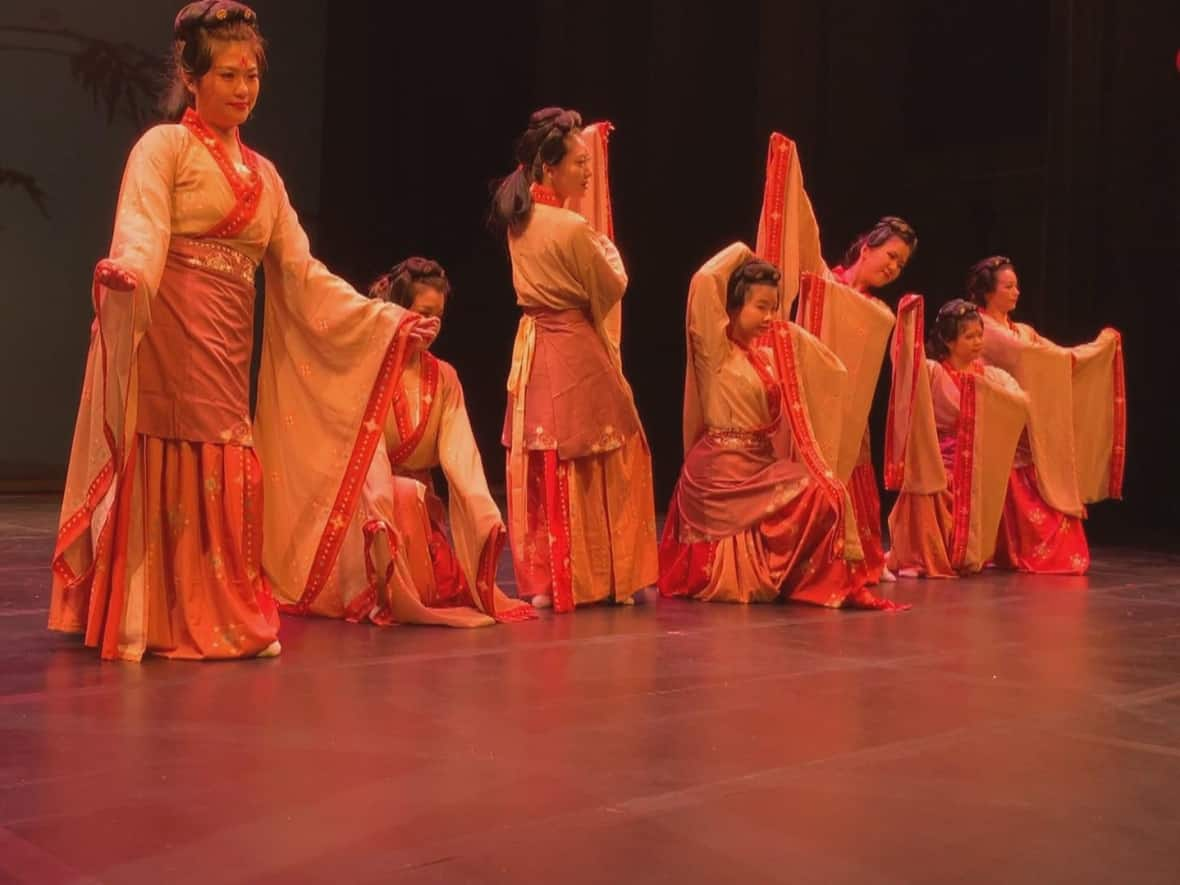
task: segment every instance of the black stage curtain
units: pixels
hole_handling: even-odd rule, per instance
[[[883,214],[900,214],[917,226],[921,247],[890,300],[907,290],[925,293],[930,310],[961,293],[965,268],[977,258],[999,252],[1014,258],[1022,281],[1019,316],[1062,344],[1088,340],[1108,323],[1124,331],[1131,425],[1125,502],[1092,509],[1093,540],[1159,543],[1180,527],[1180,475],[1171,458],[1178,428],[1170,388],[1178,316],[1180,85],[1176,54],[1180,6],[1163,0],[986,0],[678,3],[673,0],[460,4],[333,0],[328,12],[322,211],[317,248],[330,265],[361,284],[407,254],[431,255],[446,265],[457,287],[436,352],[458,366],[492,484],[503,477],[498,436],[516,314],[504,245],[484,230],[489,183],[512,168],[511,144],[534,108],[556,103],[617,124],[611,156],[618,240],[632,277],[625,308],[625,361],[654,450],[657,493],[663,507],[679,470],[684,298],[692,271],[723,244],[755,236],[767,135],[776,128],[798,140],[830,263],[854,234]],[[879,457],[882,414],[876,415],[874,452]]]

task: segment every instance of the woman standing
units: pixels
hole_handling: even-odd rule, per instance
[[[658,572],[650,455],[631,391],[623,374],[616,336],[609,333],[608,319],[623,297],[628,279],[615,244],[579,214],[563,206],[586,195],[592,175],[590,150],[581,134],[581,119],[577,112],[553,108],[535,112],[515,151],[519,165],[499,186],[492,205],[492,223],[506,232],[518,305],[522,310],[508,383],[509,396],[502,441],[508,451],[509,533],[520,595],[539,607],[551,606],[563,613],[578,605],[604,601],[628,604],[637,591],[656,582]]]
[[[175,19],[173,111],[180,123],[155,126],[142,137],[129,156],[120,194],[110,254],[94,270],[94,323],[53,564],[50,629],[81,634],[106,657],[137,661],[146,653],[185,659],[249,657],[279,653],[272,582],[295,594],[315,579],[316,565],[335,557],[359,457],[377,441],[365,422],[381,421],[408,348],[429,344],[438,326],[399,307],[366,300],[310,256],[308,242],[273,164],[243,145],[238,130],[253,110],[265,64],[265,47],[253,9],[229,0],[206,0],[185,6]],[[248,403],[256,270],[260,262],[265,269],[267,297],[257,415],[253,426]]]

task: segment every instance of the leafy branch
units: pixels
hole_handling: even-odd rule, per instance
[[[165,59],[125,42],[115,42],[89,36],[65,27],[48,27],[0,25],[0,51],[51,55],[66,58],[71,78],[90,95],[95,107],[105,109],[108,126],[119,116],[141,129],[146,123],[158,88],[163,81],[166,71]],[[47,218],[47,196],[33,176],[17,170],[0,167],[0,188],[12,187],[22,190]]]

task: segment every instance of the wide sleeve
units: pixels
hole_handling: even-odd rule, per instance
[[[605,316],[622,298],[628,284],[628,277],[619,253],[613,242],[604,234],[597,232],[585,220],[579,219],[578,223],[571,226],[569,243],[575,272],[582,283],[588,296],[592,313],[597,321]]]
[[[275,190],[278,204],[275,222],[264,260],[268,301],[281,300],[285,315],[300,326],[309,330],[321,342],[320,353],[343,355],[346,343],[369,336],[378,329],[385,331],[395,328],[406,316],[406,310],[400,306],[363,297],[348,282],[334,274],[311,254],[309,239],[290,201],[282,180],[268,163],[268,184]]]
[[[442,398],[438,442],[438,458],[448,484],[450,522],[457,554],[468,581],[474,586],[478,570],[477,565],[484,546],[493,529],[502,527],[501,514],[490,493],[482,461],[470,423],[462,387],[457,376],[450,367],[443,367],[441,390]]]
[[[159,286],[167,254],[171,230],[172,191],[178,157],[185,135],[177,126],[160,126],[148,131],[134,147],[128,158],[118,200],[109,257],[134,276],[137,284],[133,292],[119,292],[94,284],[91,293],[95,313],[72,444],[53,563],[54,581],[51,622],[56,629],[80,630],[79,600],[85,601],[85,595],[73,591],[90,576],[95,544],[103,532],[122,479],[128,447],[136,426],[137,349],[150,321],[150,303]]]
[[[756,246],[757,255],[777,266],[782,274],[782,294],[778,319],[785,321],[790,318],[791,308],[799,290],[801,274],[806,272],[832,278],[821,257],[820,234],[812,206],[804,186],[801,165],[796,144],[781,133],[773,132],[769,140],[763,202],[759,219]]]
[[[277,204],[272,236],[264,257],[265,317],[254,436],[265,472],[265,528],[264,565],[280,600],[305,610],[322,588],[338,554],[344,531],[353,517],[360,492],[407,355],[411,329],[421,319],[394,305],[365,298],[311,255],[308,239],[289,201],[281,180],[269,162],[264,168]]]
[[[1071,348],[1073,363],[1073,418],[1079,490],[1083,501],[1089,503],[1111,498],[1121,499],[1125,464],[1126,438],[1126,402],[1124,360],[1121,335],[1115,330],[1107,328],[1093,342]]]
[[[728,316],[725,309],[726,289],[730,276],[752,253],[748,246],[736,241],[708,260],[694,275],[690,283],[685,315],[686,347],[685,388],[682,421],[683,444],[686,455],[704,430],[704,406],[709,387],[728,354],[729,345],[727,336]]]
[[[501,514],[490,493],[480,455],[470,423],[462,386],[452,367],[443,363],[440,390],[442,398],[438,437],[438,457],[448,485],[450,528],[456,555],[477,607],[483,612],[502,621],[517,621],[535,617],[535,612],[530,605],[506,596],[496,584],[496,567],[507,537]]]
[[[1027,432],[1041,494],[1049,505],[1060,512],[1080,518],[1085,512],[1079,488],[1075,444],[1073,382],[1074,357],[1071,352],[1040,336],[1031,341],[1032,331],[1015,336],[989,318],[985,318],[983,359],[988,364],[1008,372],[1029,396],[1029,415]]]
[[[946,489],[947,479],[941,456],[931,389],[934,378],[941,372],[937,364],[927,360],[924,345],[924,298],[907,294],[900,304],[892,346],[892,382],[887,414],[885,448],[885,483],[887,488],[918,494],[931,494]]]
[[[165,125],[150,129],[132,149],[127,162],[119,194],[109,258],[134,275],[138,283],[153,295],[160,285],[171,236],[172,214],[172,197],[179,155],[188,136],[180,127]]]

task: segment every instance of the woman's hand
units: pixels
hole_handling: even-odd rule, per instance
[[[427,350],[440,332],[441,323],[439,317],[423,317],[414,327],[409,336],[411,346],[417,350]]]
[[[101,259],[95,267],[94,276],[95,282],[112,290],[125,292],[135,290],[137,283],[136,278],[129,272],[110,259]]]

